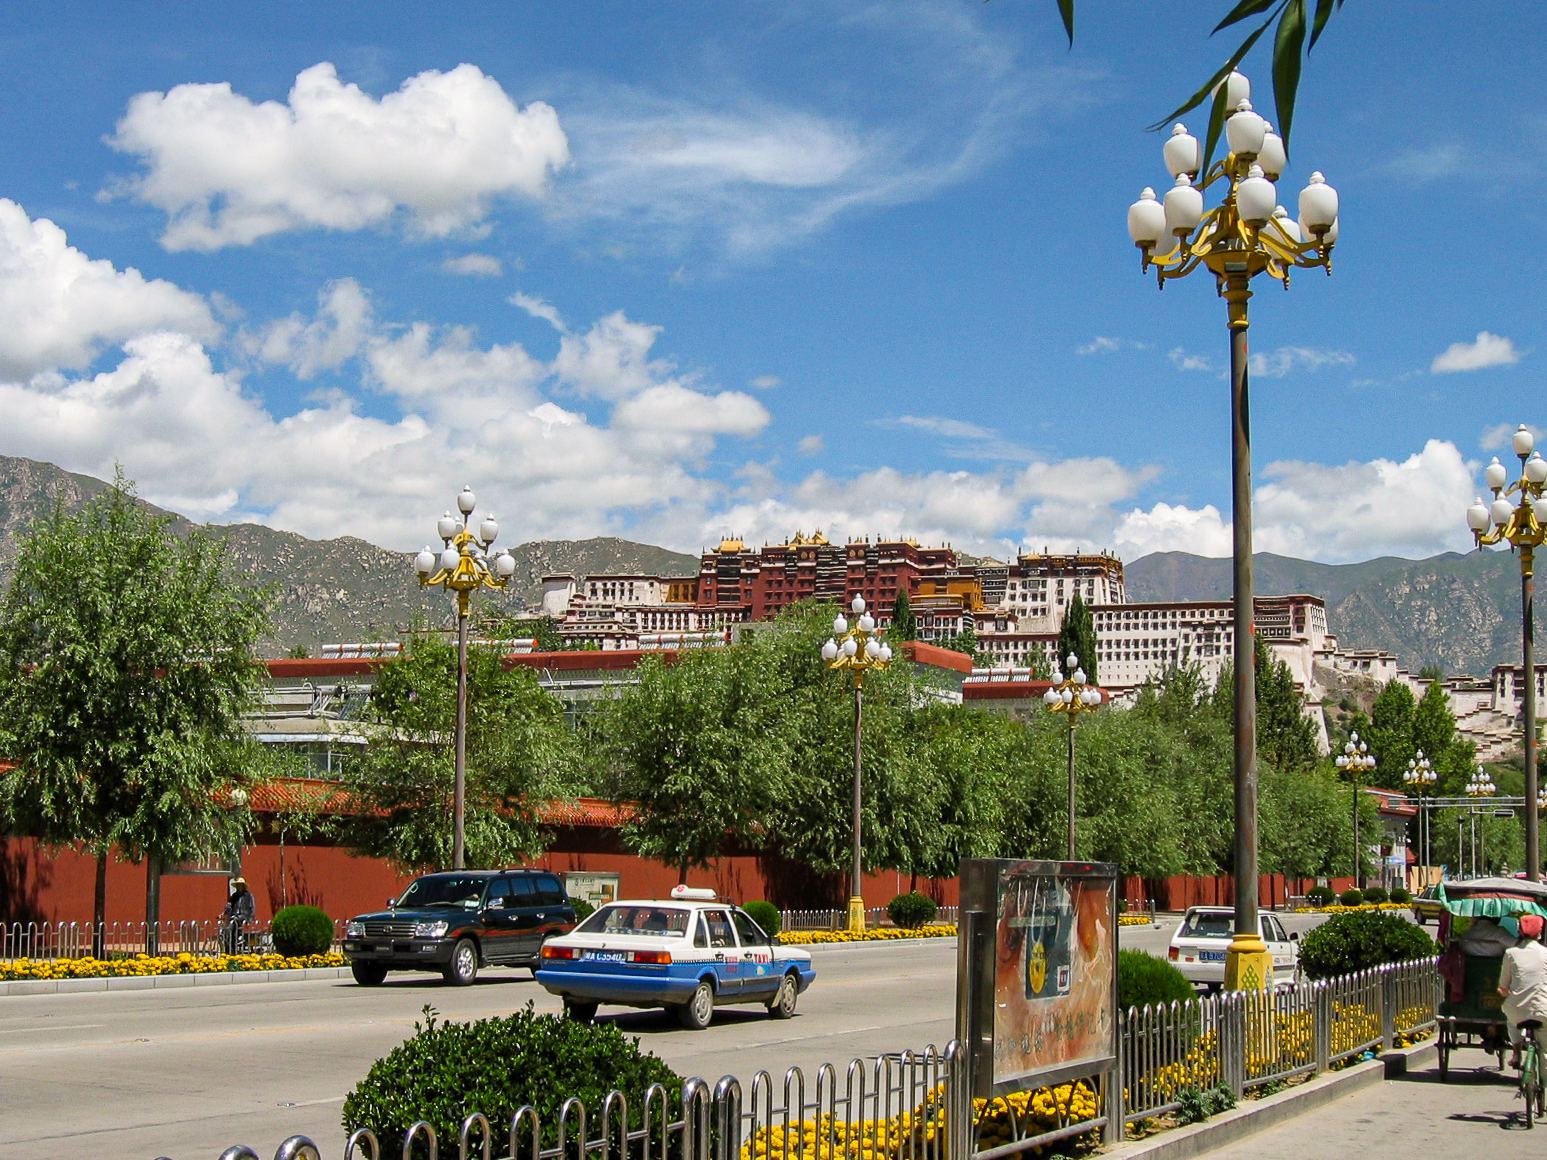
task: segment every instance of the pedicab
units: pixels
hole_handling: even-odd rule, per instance
[[[1443,982],[1438,1012],[1438,1057],[1441,1080],[1447,1080],[1451,1054],[1460,1047],[1476,1047],[1497,1058],[1499,1070],[1503,1070],[1504,1051],[1509,1047],[1509,1030],[1497,986],[1504,952],[1519,939],[1518,916],[1531,912],[1547,918],[1547,884],[1512,878],[1482,878],[1463,881],[1445,881],[1436,893],[1445,910],[1440,914],[1439,937],[1442,953],[1437,966]]]

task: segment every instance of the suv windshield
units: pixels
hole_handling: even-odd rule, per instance
[[[1231,938],[1233,931],[1232,915],[1226,913],[1193,912],[1187,918],[1180,932],[1184,937],[1219,938]]]
[[[446,905],[458,905],[469,900],[480,900],[488,880],[485,876],[437,875],[418,878],[397,902],[399,908],[419,908]]]
[[[662,937],[683,937],[688,929],[689,911],[672,908],[651,906],[609,905],[589,916],[577,929],[576,933],[643,935]]]

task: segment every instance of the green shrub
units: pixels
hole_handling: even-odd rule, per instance
[[[1328,887],[1319,885],[1311,888],[1306,895],[1307,901],[1311,906],[1322,907],[1332,905],[1337,895]]]
[[[626,1039],[613,1024],[586,1024],[556,1015],[536,1015],[531,1002],[515,1015],[465,1023],[437,1022],[433,1009],[424,1007],[425,1024],[415,1023],[415,1034],[376,1063],[344,1101],[342,1120],[346,1133],[367,1126],[378,1135],[383,1155],[400,1155],[405,1131],[417,1120],[429,1120],[448,1153],[466,1115],[480,1110],[492,1123],[497,1151],[515,1111],[527,1103],[536,1108],[544,1128],[543,1147],[556,1143],[558,1114],[565,1098],[576,1096],[597,1116],[608,1093],[616,1089],[626,1094],[630,1130],[641,1128],[646,1089],[659,1082],[666,1089],[665,1111],[680,1107],[682,1079],[657,1057],[638,1049],[638,1038]]]
[[[1307,977],[1314,980],[1352,973],[1387,963],[1423,958],[1438,953],[1437,944],[1421,929],[1397,913],[1366,911],[1335,915],[1305,935],[1301,945],[1300,963]]]
[[[289,906],[276,913],[271,923],[271,933],[275,952],[290,957],[299,957],[326,953],[331,947],[334,936],[333,920],[321,909],[310,906]]]
[[[937,912],[937,905],[931,898],[915,891],[911,893],[898,895],[887,905],[887,911],[894,924],[899,928],[913,929],[926,925],[933,920]]]
[[[571,903],[575,911],[577,924],[582,922],[594,912],[595,909],[586,899],[571,899]]]
[[[1411,902],[1412,896],[1409,891],[1402,887],[1395,887],[1390,892],[1389,897],[1389,901],[1396,903],[1406,904]]]
[[[1120,950],[1118,960],[1118,1002],[1121,1009],[1166,1003],[1193,1001],[1196,997],[1196,991],[1178,969],[1169,962],[1141,951]]]
[[[1177,1112],[1177,1118],[1183,1124],[1197,1123],[1235,1107],[1237,1102],[1233,1093],[1227,1085],[1221,1084],[1207,1090],[1202,1090],[1195,1085],[1189,1085],[1178,1090],[1177,1099],[1180,1105]]]
[[[1363,898],[1365,903],[1372,904],[1380,904],[1386,902],[1388,898],[1388,893],[1383,887],[1377,886],[1368,886],[1363,891]]]
[[[742,908],[767,935],[774,936],[778,935],[782,926],[782,919],[778,908],[766,901],[751,901]]]
[[[1359,889],[1355,888],[1351,888],[1341,893],[1338,898],[1338,902],[1344,906],[1355,906],[1362,905],[1365,899],[1364,893]]]

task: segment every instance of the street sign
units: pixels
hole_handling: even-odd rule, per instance
[[[1511,818],[1515,816],[1515,812],[1513,809],[1501,808],[1492,810],[1492,815],[1497,818]]]

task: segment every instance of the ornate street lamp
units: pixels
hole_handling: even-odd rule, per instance
[[[1525,782],[1524,795],[1528,801],[1538,796],[1538,778],[1534,657],[1534,549],[1547,538],[1543,523],[1543,486],[1547,481],[1547,461],[1535,450],[1533,434],[1522,423],[1512,438],[1512,447],[1521,462],[1521,479],[1507,486],[1508,471],[1495,457],[1484,473],[1494,500],[1489,506],[1478,497],[1467,511],[1467,520],[1478,548],[1506,541],[1519,550],[1521,576],[1523,697],[1522,716]],[[1526,877],[1532,881],[1540,881],[1539,823],[1534,811],[1526,810]],[[1516,503],[1505,497],[1512,494],[1519,496]]]
[[[1496,792],[1496,786],[1488,772],[1481,765],[1477,764],[1465,789],[1468,796],[1475,798],[1493,797]],[[1486,816],[1485,812],[1476,807],[1469,809],[1472,844],[1472,876],[1476,877],[1478,873],[1478,852],[1479,816]],[[1532,816],[1532,810],[1525,810],[1528,821]],[[1482,834],[1485,840],[1485,829]],[[1530,800],[1528,794],[1526,800]]]
[[[1418,796],[1420,861],[1425,879],[1419,887],[1427,887],[1428,861],[1428,816],[1425,800],[1426,793],[1431,793],[1438,780],[1438,774],[1433,768],[1431,761],[1420,748],[1415,758],[1409,759],[1407,769],[1404,773],[1404,783]]]
[[[840,613],[833,622],[833,636],[821,647],[821,655],[829,669],[847,669],[852,677],[854,709],[851,896],[848,903],[847,929],[857,933],[865,930],[865,911],[862,890],[862,730],[863,684],[866,672],[883,670],[892,662],[892,648],[879,637],[874,617],[866,611],[866,600],[857,594],[849,605],[856,620],[854,626]]]
[[[458,663],[455,738],[455,773],[453,799],[453,869],[463,869],[465,864],[465,802],[468,648],[468,623],[471,594],[480,587],[503,590],[516,569],[516,562],[506,549],[491,558],[488,553],[499,532],[493,515],[485,516],[475,532],[469,522],[477,500],[470,487],[465,487],[456,498],[461,522],[448,511],[437,522],[437,533],[444,543],[439,554],[428,546],[415,556],[414,565],[422,587],[441,586],[456,593],[458,625]]]
[[[1056,667],[1051,676],[1053,684],[1043,695],[1044,704],[1050,711],[1067,713],[1068,717],[1068,769],[1067,858],[1072,862],[1076,856],[1076,785],[1075,730],[1080,713],[1098,709],[1104,700],[1100,688],[1086,684],[1086,674],[1080,666],[1078,656],[1072,651],[1066,659],[1068,679]]]
[[[1364,889],[1363,860],[1360,849],[1359,818],[1361,799],[1361,775],[1376,768],[1376,758],[1369,754],[1368,743],[1360,739],[1356,731],[1345,744],[1343,753],[1335,759],[1335,765],[1340,769],[1349,770],[1353,779],[1353,819],[1352,823],[1355,887]]]
[[[1234,990],[1272,987],[1272,961],[1258,928],[1256,733],[1247,329],[1251,279],[1263,272],[1287,285],[1292,268],[1330,268],[1330,252],[1338,232],[1339,195],[1317,172],[1298,197],[1299,221],[1278,205],[1275,183],[1288,163],[1284,143],[1251,107],[1249,80],[1237,72],[1223,80],[1225,106],[1234,111],[1224,125],[1230,154],[1204,173],[1201,144],[1178,123],[1163,148],[1164,160],[1175,182],[1162,201],[1147,187],[1128,211],[1128,228],[1146,270],[1154,265],[1160,287],[1205,266],[1215,278],[1218,293],[1227,301],[1231,343],[1235,780],[1235,934],[1227,955],[1226,985]],[[1204,189],[1223,182],[1226,190],[1221,204],[1205,213]]]

